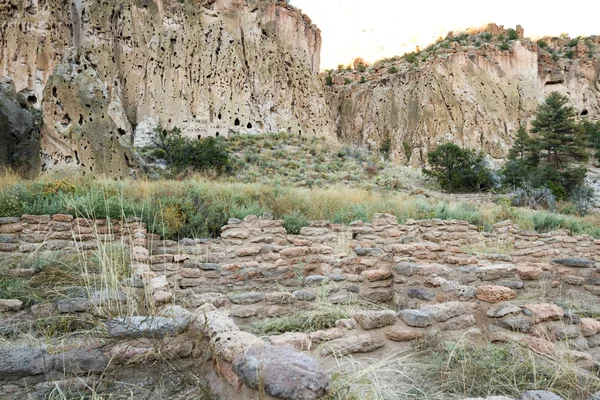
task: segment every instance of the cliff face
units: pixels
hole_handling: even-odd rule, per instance
[[[551,91],[558,91],[567,95],[576,111],[594,120],[600,118],[600,93],[598,89],[600,66],[599,58],[593,51],[600,42],[598,37],[582,40],[577,45],[564,38],[548,39],[547,49],[538,48],[537,44],[521,37],[508,42],[503,28],[495,26],[482,34],[489,42],[473,44],[478,36],[465,36],[454,41],[449,39],[418,54],[377,63],[363,73],[355,71],[332,74],[333,84],[328,91],[328,99],[336,124],[337,135],[342,141],[359,143],[377,150],[386,137],[391,138],[391,157],[396,161],[416,166],[423,165],[427,153],[442,143],[450,142],[482,151],[497,159],[505,157],[515,137],[519,124],[531,122],[538,106]],[[365,76],[366,83],[360,83],[361,76]]]
[[[25,89],[31,90],[38,106],[43,104],[42,152],[44,169],[48,170],[65,165],[76,165],[86,170],[120,176],[130,174],[136,163],[127,154],[127,146],[151,144],[151,132],[158,125],[181,128],[184,134],[193,137],[281,131],[305,135],[328,135],[333,132],[330,113],[318,75],[321,40],[320,33],[307,17],[283,3],[257,0],[104,0],[0,0],[0,74],[11,77],[18,91]]]

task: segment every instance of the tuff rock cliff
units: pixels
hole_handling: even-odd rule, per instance
[[[600,116],[600,93],[599,89],[600,59],[600,37],[578,38],[544,38],[537,42],[524,38],[522,27],[510,31],[491,23],[486,29],[453,34],[422,51],[378,62],[366,69],[359,59],[351,69],[325,72],[322,79],[329,85],[327,94],[339,139],[379,149],[386,138],[391,142],[391,158],[398,162],[421,167],[426,160],[426,154],[440,144],[450,142],[482,151],[497,159],[505,157],[515,137],[519,124],[530,123],[538,106],[551,91],[558,91],[570,97],[572,105],[580,115],[596,121]]]
[[[280,131],[306,135],[327,135],[333,132],[330,114],[319,78],[321,37],[318,28],[302,13],[277,0],[72,0],[0,0],[0,75],[11,78],[17,92],[28,91],[30,100],[44,112],[41,139],[42,170],[74,166],[88,172],[119,176],[133,175],[139,164],[130,147],[152,144],[152,133],[157,125],[181,128],[184,134],[193,137]]]

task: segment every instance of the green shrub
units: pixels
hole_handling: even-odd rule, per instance
[[[347,85],[352,83],[352,80],[348,78],[344,78],[344,84]]]
[[[188,170],[197,171],[213,171],[219,174],[231,173],[231,163],[228,152],[220,141],[212,137],[196,140],[192,140],[182,135],[179,128],[174,128],[171,130],[166,130],[159,126],[156,131],[156,144],[158,148],[164,150],[165,154],[165,160],[171,169],[178,173]]]
[[[507,30],[507,34],[508,40],[517,40],[518,38],[517,31],[516,33],[515,29],[510,28]]]
[[[303,214],[299,212],[295,212],[288,215],[283,216],[284,223],[283,227],[285,228],[288,234],[298,235],[300,233],[300,229],[304,227],[309,226],[309,222],[307,218]]]
[[[362,84],[366,83],[366,79],[365,76],[361,76],[360,83]]]
[[[540,39],[540,40],[537,41],[537,44],[539,48],[546,49],[548,46],[547,42],[544,42],[546,41]]]
[[[502,42],[499,47],[502,50],[510,50],[510,45],[506,42]]]
[[[395,66],[390,66],[388,69],[388,71],[389,73],[394,74],[398,72],[398,68]]]
[[[357,71],[361,73],[364,73],[366,70],[366,65],[365,65],[361,63],[360,62],[357,66]]]
[[[333,84],[333,78],[331,74],[330,74],[328,75],[327,75],[325,79],[327,87],[328,86],[332,86]]]
[[[425,174],[436,179],[442,188],[450,192],[461,191],[479,191],[488,189],[492,187],[492,180],[491,173],[488,168],[483,165],[483,155],[477,154],[472,149],[463,149],[451,143],[447,143],[437,147],[436,149],[428,154],[429,169],[422,169]]]

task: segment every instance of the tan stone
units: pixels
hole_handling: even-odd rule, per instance
[[[581,321],[581,326],[580,326],[582,334],[584,337],[588,337],[593,336],[599,333],[600,333],[600,321],[597,320],[592,318],[582,318]]]
[[[393,276],[392,272],[389,270],[380,269],[376,270],[370,270],[364,271],[360,274],[371,282],[384,280],[392,278]]]
[[[416,340],[421,338],[425,336],[425,332],[421,330],[420,331],[414,330],[407,330],[393,327],[385,333],[386,337],[390,340],[398,342],[403,342]]]
[[[542,272],[542,269],[535,267],[521,266],[516,267],[516,271],[519,276],[522,280],[526,280],[528,281],[540,279],[539,278]]]
[[[476,297],[480,300],[490,303],[496,303],[504,301],[510,300],[516,297],[516,293],[511,289],[504,286],[485,285],[483,286],[478,286],[476,290]]]
[[[564,310],[560,307],[554,304],[548,303],[544,303],[540,304],[531,304],[522,307],[532,313],[532,315],[536,324],[542,322],[553,320],[559,320],[564,314]]]

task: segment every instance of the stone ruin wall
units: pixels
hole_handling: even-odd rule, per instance
[[[168,241],[147,232],[143,223],[136,220],[122,222],[92,221],[60,215],[0,219],[0,249],[5,256],[32,252],[38,249],[57,250],[95,249],[99,233],[102,239],[131,245],[133,278],[122,284],[140,291],[151,289],[155,303],[177,311],[177,305],[194,310],[191,331],[200,331],[216,348],[217,361],[212,372],[228,383],[222,393],[246,393],[241,398],[251,398],[256,394],[239,367],[244,351],[259,343],[270,346],[290,345],[298,352],[308,352],[316,358],[337,354],[364,353],[434,334],[457,335],[468,333],[494,341],[515,340],[541,353],[560,351],[567,353],[584,367],[591,368],[600,361],[600,321],[579,316],[555,304],[566,298],[595,303],[600,295],[600,275],[596,267],[600,259],[600,241],[586,235],[572,236],[566,230],[547,233],[521,232],[509,221],[498,223],[487,233],[464,221],[423,220],[398,224],[394,216],[377,214],[370,223],[356,222],[346,226],[318,220],[300,230],[300,235],[287,235],[282,221],[265,216],[230,220],[219,239],[187,239]],[[260,338],[239,329],[255,319],[288,314],[317,302],[346,303],[355,300],[387,304],[400,311],[360,311],[328,330],[309,333],[290,333]],[[104,352],[102,356],[122,364],[141,354],[151,355],[155,345],[151,339],[125,337],[117,329],[113,336],[128,339]],[[162,332],[161,344],[173,358],[187,357],[195,350],[188,333],[177,331],[173,338]],[[509,250],[496,253],[465,251],[484,248]]]

